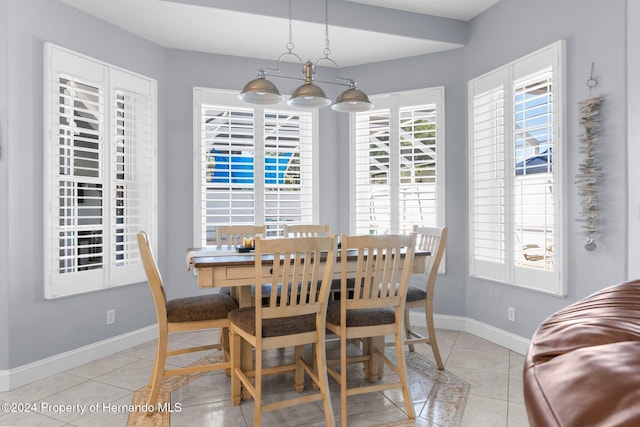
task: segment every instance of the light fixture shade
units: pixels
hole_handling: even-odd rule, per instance
[[[344,112],[361,112],[370,110],[374,107],[366,94],[357,88],[353,87],[346,90],[340,94],[332,107],[335,111]]]
[[[245,102],[262,105],[269,104],[276,104],[282,101],[283,98],[276,86],[271,81],[267,80],[263,75],[246,84],[241,92],[238,96],[239,99]]]
[[[305,108],[310,108],[325,107],[331,104],[331,100],[327,97],[321,88],[312,83],[305,83],[294,91],[291,97],[287,102],[290,106]]]

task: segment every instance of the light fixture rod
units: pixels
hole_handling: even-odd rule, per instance
[[[330,49],[329,33],[328,18],[328,0],[325,0],[325,46],[324,53],[326,58],[328,59],[331,52]]]
[[[288,76],[284,75],[279,75],[271,73],[266,72],[269,71],[282,72],[278,69],[261,69],[264,73],[265,77],[267,75],[273,78],[286,79],[300,81],[305,81],[305,78]],[[344,78],[339,78],[340,80],[344,80],[349,82],[349,83],[329,81],[313,79],[314,82],[330,84],[334,85],[347,86],[351,86],[355,83],[352,79]]]
[[[274,104],[283,100],[278,89],[273,83],[266,79],[267,74],[273,77],[305,82],[295,90],[287,102],[291,106],[302,108],[316,108],[330,105],[331,101],[316,83],[322,83],[348,87],[349,88],[340,94],[332,108],[337,111],[350,113],[370,110],[373,106],[366,94],[357,88],[355,80],[340,76],[340,67],[330,56],[331,52],[330,47],[328,18],[329,13],[328,9],[329,1],[325,0],[325,47],[323,51],[324,56],[320,58],[314,63],[309,60],[305,62],[294,52],[293,35],[292,0],[289,0],[289,39],[284,53],[279,56],[276,62],[276,68],[259,68],[258,77],[246,84],[238,97],[243,101],[255,104]],[[303,72],[304,78],[281,75],[281,62],[286,55],[292,55],[299,64],[303,65]],[[317,67],[323,61],[327,61],[336,69],[336,81],[315,80]]]
[[[354,81],[353,79],[349,78],[345,78],[340,76],[339,73],[340,68],[336,62],[332,59],[327,56],[325,57],[319,58],[314,64],[314,69],[316,69],[319,63],[323,61],[327,61],[333,64],[333,65],[336,70],[336,80],[342,80],[350,82],[347,86],[351,85]],[[336,84],[338,83],[333,83]]]
[[[314,79],[315,82],[338,85],[352,87],[356,86],[354,79],[341,77],[339,73],[340,68],[336,62],[330,56],[331,51],[330,46],[328,16],[329,11],[328,4],[328,0],[325,0],[325,40],[324,57],[319,58],[313,65],[313,75],[315,76],[317,67],[320,62],[328,60],[336,70],[336,80],[341,80],[349,83],[341,83]],[[289,40],[287,44],[287,51],[280,55],[277,61],[277,68],[261,68],[260,71],[267,75],[266,71],[276,72],[281,73],[280,66],[282,58],[288,55],[295,57],[300,64],[304,66],[304,61],[297,54],[292,51],[294,47],[293,40],[293,33],[292,4],[292,0],[289,0]],[[269,74],[270,76],[280,78],[302,81],[306,80],[303,78],[299,78]]]

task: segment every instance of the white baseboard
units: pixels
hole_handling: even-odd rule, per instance
[[[475,320],[460,316],[434,315],[434,319],[436,328],[464,331],[492,342],[520,354],[525,355],[529,347],[530,340],[509,332]],[[410,312],[411,320],[411,324],[417,326],[422,326],[426,327],[426,321],[423,312],[417,311]]]
[[[153,325],[137,330],[62,353],[15,368],[8,370],[0,371],[0,391],[8,391],[41,379],[90,362],[148,341],[157,337],[157,325]]]
[[[84,364],[126,349],[153,339],[157,337],[157,325],[152,325],[147,327],[98,342],[8,370],[0,371],[0,391],[7,391]],[[490,341],[521,354],[526,354],[530,340],[472,319],[459,316],[435,315],[435,324],[436,328],[464,331]],[[426,326],[425,318],[422,312],[411,312],[411,324],[418,326]]]

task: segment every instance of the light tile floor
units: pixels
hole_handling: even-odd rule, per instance
[[[118,408],[130,404],[133,392],[147,384],[155,353],[155,340],[7,392],[0,392],[0,403],[15,403],[22,406],[20,413],[0,413],[0,426],[54,427],[59,426],[77,427],[126,426],[128,414]],[[524,356],[467,333],[448,330],[437,330],[437,336],[446,370],[471,384],[470,390],[461,426],[528,427],[522,392],[522,370]],[[189,408],[172,415],[171,423],[173,427],[188,426],[233,426],[246,427],[245,414],[242,408],[230,405],[228,378],[221,373],[214,372],[191,382],[188,387],[174,391],[171,398],[175,402],[188,402]],[[185,342],[196,343],[204,341],[205,336],[201,332],[172,336],[173,343]],[[384,402],[374,399],[362,399],[357,403],[364,405],[364,414],[379,411]],[[201,354],[179,356],[171,362],[177,365],[187,365],[199,359]],[[301,417],[292,407],[286,415],[289,420],[309,420],[309,413]],[[418,344],[416,350],[432,361],[431,347]],[[81,401],[87,406],[84,414],[73,404]],[[323,425],[321,411],[318,412],[318,423],[304,425]],[[437,426],[422,420],[415,425]],[[97,410],[90,412],[91,405],[97,405]],[[386,421],[372,417],[378,424]],[[242,405],[245,411],[252,412],[246,405]]]

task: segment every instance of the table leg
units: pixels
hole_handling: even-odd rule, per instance
[[[362,372],[369,382],[375,382],[382,378],[384,370],[384,361],[379,358],[373,356],[375,349],[384,355],[384,344],[385,336],[381,336],[379,337],[368,337],[363,340],[363,354],[371,355],[370,359],[365,365]]]
[[[251,286],[232,286],[231,289],[231,296],[237,300],[240,308],[252,306],[253,304],[253,299],[251,293]]]

